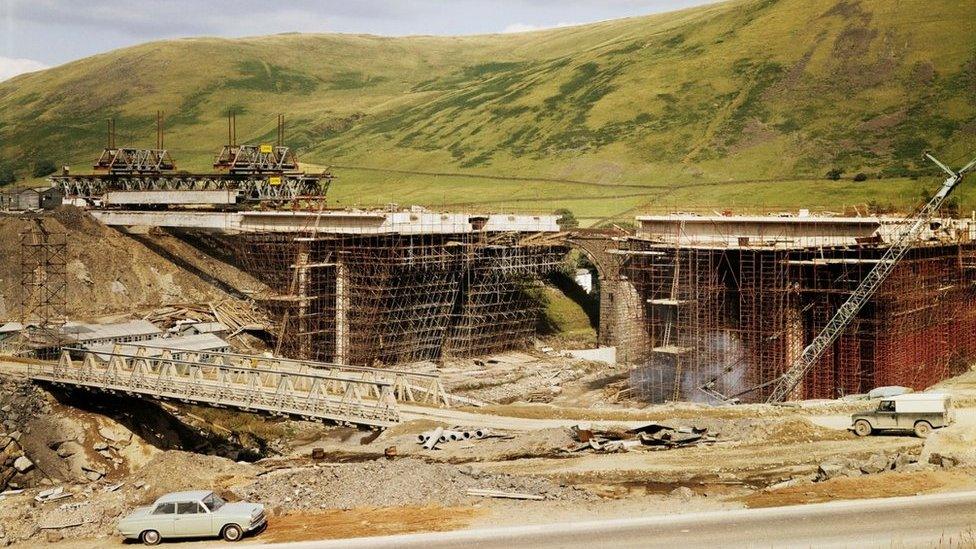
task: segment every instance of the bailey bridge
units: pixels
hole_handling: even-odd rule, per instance
[[[61,386],[217,407],[221,407],[322,421],[378,427],[386,427],[400,422],[399,402],[438,407],[458,402],[478,404],[468,399],[448,396],[436,374],[412,372],[229,353],[205,352],[189,352],[177,349],[137,346],[135,352],[123,353],[119,347],[110,352],[65,348],[58,362],[32,363],[26,367],[29,379]]]

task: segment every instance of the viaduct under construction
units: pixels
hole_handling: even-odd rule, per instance
[[[233,118],[229,119],[228,142],[215,159],[213,174],[189,175],[178,171],[162,146],[161,129],[155,151],[115,147],[113,134],[92,175],[62,175],[51,178],[70,199],[87,201],[95,217],[107,225],[165,227],[230,252],[241,266],[267,284],[271,292],[255,297],[276,321],[275,353],[290,358],[368,366],[481,355],[526,346],[535,335],[539,301],[532,295],[545,276],[559,267],[570,246],[581,249],[595,264],[600,280],[600,344],[617,346],[617,359],[632,366],[630,380],[635,393],[649,402],[766,400],[773,388],[881,261],[911,219],[864,217],[667,215],[638,217],[635,233],[561,233],[555,216],[442,213],[419,208],[365,211],[325,209],[324,200],[332,174],[310,175],[300,171],[295,153],[283,145],[283,121],[280,117],[277,145],[237,145]],[[834,398],[884,385],[906,385],[919,390],[948,376],[954,367],[976,359],[976,222],[933,218],[908,252],[857,310],[791,390],[788,398]]]

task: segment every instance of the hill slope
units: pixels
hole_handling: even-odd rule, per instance
[[[372,36],[292,34],[233,40],[203,38],[157,42],[115,51],[0,83],[0,158],[25,173],[40,158],[70,164],[80,171],[104,145],[104,118],[116,117],[120,142],[150,146],[156,108],[166,111],[167,143],[182,169],[204,169],[225,138],[225,112],[238,112],[239,141],[267,140],[274,134],[274,113],[286,113],[289,144],[300,149],[303,161],[341,166],[335,196],[341,204],[416,203],[549,211],[568,206],[585,222],[627,217],[647,207],[839,207],[868,201],[903,206],[912,203],[932,180],[912,181],[907,177],[934,173],[918,159],[926,147],[957,163],[976,149],[976,40],[969,3],[952,0],[739,0],[683,11],[517,35],[385,38]],[[873,176],[865,183],[821,181],[834,167]],[[976,206],[976,192],[964,192],[964,207]]]

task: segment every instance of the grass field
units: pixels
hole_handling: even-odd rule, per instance
[[[165,111],[167,144],[181,169],[204,170],[226,138],[224,115],[237,112],[239,142],[261,142],[273,139],[276,112],[287,116],[287,140],[309,164],[336,166],[335,200],[341,205],[422,204],[444,208],[546,212],[569,207],[585,225],[627,220],[636,213],[666,209],[763,211],[803,208],[838,211],[854,208],[908,208],[939,178],[920,158],[926,148],[955,164],[976,153],[976,34],[970,24],[972,6],[953,0],[735,0],[682,11],[530,33],[457,37],[403,37],[289,34],[232,40],[201,38],[156,42],[106,53],[0,83],[0,163],[26,179],[42,159],[84,171],[104,144],[105,118],[116,118],[120,145],[153,146],[155,110]],[[976,193],[962,190],[962,210],[976,209]],[[823,179],[831,168],[843,171],[841,182]],[[859,184],[850,179],[859,172],[870,177]]]

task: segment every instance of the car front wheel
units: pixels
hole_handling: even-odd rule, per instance
[[[242,538],[243,534],[241,527],[235,524],[231,524],[224,527],[222,534],[223,539],[229,542],[234,542],[238,541]]]
[[[863,419],[861,420],[857,420],[854,424],[854,431],[856,435],[861,436],[866,436],[870,435],[872,431],[872,427],[868,421]]]
[[[161,536],[157,531],[153,530],[148,530],[143,532],[140,536],[142,543],[148,546],[153,546],[159,544],[161,540]]]

